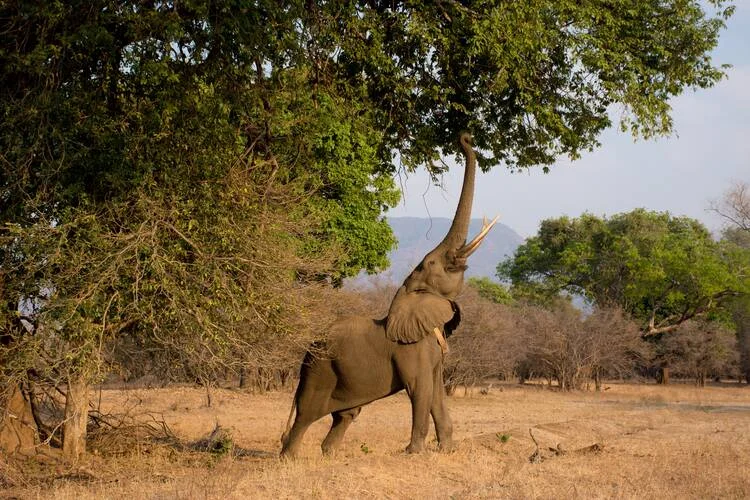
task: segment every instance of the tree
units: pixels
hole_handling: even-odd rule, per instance
[[[0,152],[0,269],[3,387],[11,392],[29,378],[65,387],[72,404],[64,428],[65,453],[73,459],[82,452],[87,387],[118,365],[136,362],[146,352],[163,371],[209,382],[219,370],[262,357],[259,342],[303,341],[291,332],[305,332],[307,287],[321,279],[335,283],[361,269],[383,268],[393,239],[381,212],[396,202],[394,152],[409,167],[432,164],[442,153],[456,152],[458,130],[472,129],[478,146],[493,156],[480,159],[485,168],[501,162],[520,167],[551,163],[557,155],[575,156],[596,144],[597,134],[610,125],[608,107],[620,103],[626,111],[623,125],[644,136],[670,132],[669,99],[687,87],[710,87],[724,75],[708,57],[732,8],[728,2],[668,1],[581,4],[573,1],[416,3],[367,1],[351,2],[114,2],[106,0],[39,3],[19,0],[0,3]]]
[[[750,298],[744,296],[735,301],[732,308],[733,320],[736,326],[737,344],[739,352],[739,361],[741,373],[744,377],[746,382],[750,384]]]
[[[0,287],[3,291],[2,331],[3,390],[11,394],[28,379],[60,388],[66,395],[62,442],[65,455],[74,461],[84,450],[89,386],[113,368],[139,365],[148,356],[162,375],[210,383],[222,370],[260,361],[268,346],[301,342],[312,329],[300,311],[310,302],[309,285],[325,275],[335,280],[359,270],[383,267],[393,239],[381,211],[398,200],[393,181],[377,156],[378,133],[366,111],[308,78],[308,66],[265,66],[266,57],[282,57],[284,43],[273,30],[260,33],[234,24],[234,16],[171,4],[118,6],[102,3],[4,4],[0,100],[3,159],[0,169]],[[233,45],[244,36],[260,36],[240,47]],[[263,52],[249,53],[252,44],[262,44]]]
[[[571,0],[536,0],[524,2],[478,2],[474,1],[421,3],[364,1],[345,6],[313,3],[312,9],[321,26],[335,23],[342,28],[327,37],[316,36],[312,44],[317,53],[338,53],[333,63],[372,103],[379,103],[379,117],[389,149],[397,149],[408,166],[437,161],[436,145],[454,153],[457,130],[470,129],[480,150],[491,154],[479,161],[487,168],[501,162],[520,167],[551,164],[559,154],[577,157],[580,152],[597,146],[597,135],[611,124],[608,112],[611,105],[624,106],[622,126],[647,137],[671,131],[669,98],[687,87],[709,87],[721,77],[723,71],[713,65],[709,56],[725,20],[734,10],[728,2],[668,1],[579,2]],[[715,17],[708,16],[703,7],[714,9]]]
[[[513,376],[516,365],[525,352],[526,340],[514,328],[514,311],[504,303],[495,302],[494,295],[485,296],[482,290],[473,285],[476,281],[469,279],[470,286],[465,287],[459,297],[462,319],[457,333],[449,338],[450,351],[445,360],[444,369],[444,378],[446,387],[450,395],[459,385],[470,387],[482,380],[489,378],[509,379]]]
[[[677,333],[666,338],[658,347],[660,351],[660,357],[669,359],[674,374],[694,378],[696,385],[702,388],[705,384],[706,378],[736,376],[738,353],[736,344],[737,340],[733,331],[716,322],[694,321],[688,321],[681,325]]]
[[[586,335],[586,348],[590,354],[589,359],[590,371],[597,391],[601,390],[603,378],[621,378],[632,376],[636,369],[650,361],[652,354],[650,344],[642,342],[640,330],[637,323],[630,318],[619,308],[597,308],[583,320],[581,329]]]
[[[737,238],[742,238],[741,234],[747,235],[750,231],[750,184],[739,181],[726,191],[722,200],[712,203],[710,209],[722,217],[729,224],[725,229],[726,237],[731,237],[737,234]],[[738,243],[747,240],[739,240]]]
[[[515,255],[498,266],[498,276],[512,281],[514,287],[525,288],[546,296],[553,296],[562,291],[581,295],[598,307],[618,306],[640,322],[644,337],[672,332],[685,321],[718,313],[730,298],[748,290],[747,261],[728,248],[714,241],[704,226],[692,219],[638,209],[631,212],[614,216],[608,219],[587,214],[575,219],[564,217],[543,221],[538,234],[519,247]]]
[[[519,368],[526,371],[525,375],[542,376],[557,381],[559,389],[564,391],[582,388],[587,380],[593,379],[597,390],[601,390],[602,378],[606,376],[623,376],[631,374],[639,362],[648,355],[648,350],[641,341],[638,327],[618,309],[596,309],[586,316],[567,302],[559,301],[553,308],[546,308],[530,305],[516,312],[516,330],[527,346],[526,357],[521,362]]]
[[[745,182],[736,182],[724,195],[722,200],[712,203],[711,210],[723,217],[727,224],[722,233],[722,238],[728,247],[733,248],[736,254],[744,254],[745,258],[750,258],[750,185]],[[746,294],[735,299],[731,304],[732,318],[736,328],[740,358],[740,366],[746,381],[750,384],[750,296]],[[746,274],[745,279],[750,279]]]

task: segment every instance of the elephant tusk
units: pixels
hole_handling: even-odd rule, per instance
[[[457,253],[465,258],[470,256],[479,246],[490,230],[495,224],[499,218],[498,214],[491,222],[487,223],[486,216],[483,220],[483,227],[479,234],[470,242],[466,244],[459,249]]]
[[[443,334],[439,328],[435,326],[433,332],[437,339],[439,345],[441,349],[443,356],[444,356],[449,352],[449,348],[446,340]]]

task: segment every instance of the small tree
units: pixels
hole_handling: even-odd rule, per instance
[[[529,306],[523,309],[518,318],[519,329],[528,344],[528,351],[522,363],[524,369],[557,381],[561,390],[581,389],[588,378],[593,378],[597,390],[601,389],[602,376],[621,376],[631,373],[638,362],[646,355],[637,325],[616,309],[598,309],[586,316],[566,302],[561,302],[551,309]]]
[[[750,261],[750,185],[746,182],[736,182],[724,195],[720,201],[711,204],[711,209],[721,216],[727,224],[723,231],[722,237],[728,252],[741,253]],[[731,313],[736,329],[740,359],[740,367],[746,381],[750,384],[750,293],[735,299],[730,306]],[[745,279],[750,281],[750,273],[746,273]]]
[[[467,284],[478,292],[479,296],[486,300],[490,301],[494,303],[508,305],[512,304],[514,300],[507,286],[493,281],[487,277],[472,277],[467,280]]]
[[[750,183],[746,182],[738,181],[726,191],[723,197],[720,201],[711,203],[710,209],[723,218],[728,225],[726,231],[732,232],[737,231],[744,232],[746,236],[750,231]]]
[[[552,380],[556,380],[560,389],[564,391],[579,388],[582,382],[589,374],[588,358],[580,328],[581,324],[580,311],[568,306],[557,307],[554,311],[533,306],[529,306],[522,311],[517,324],[528,344],[526,364],[537,374]]]
[[[449,393],[455,390],[458,385],[471,386],[486,378],[496,378],[507,379],[513,376],[515,366],[522,355],[524,340],[515,329],[513,323],[513,311],[510,307],[497,303],[482,296],[482,290],[477,289],[471,281],[469,286],[465,287],[458,299],[461,309],[462,321],[457,331],[449,340],[450,350],[445,363],[445,383]]]
[[[628,317],[620,308],[596,308],[583,322],[583,329],[588,339],[588,347],[591,353],[591,370],[597,392],[601,389],[602,377],[616,377],[620,378],[632,375],[636,367],[650,361],[652,355],[649,344],[642,341],[641,332],[637,323]]]
[[[693,378],[699,387],[704,386],[707,378],[717,378],[737,375],[738,361],[737,340],[733,331],[716,322],[702,321],[690,321],[683,324],[674,334],[664,339],[660,348],[660,355],[671,358],[670,365],[674,374],[678,376]]]

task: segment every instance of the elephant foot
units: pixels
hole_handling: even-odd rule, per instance
[[[291,461],[296,459],[298,455],[296,449],[289,447],[284,446],[279,455],[280,460],[285,461]]]
[[[424,446],[425,445],[421,444],[410,443],[405,450],[405,453],[410,454],[415,454],[420,453],[424,451]]]
[[[452,453],[456,451],[457,450],[457,446],[453,443],[452,439],[447,441],[439,442],[438,446],[438,450],[441,452],[446,453]]]

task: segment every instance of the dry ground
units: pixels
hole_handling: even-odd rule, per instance
[[[195,441],[209,434],[217,422],[231,433],[240,456],[180,451],[166,445],[132,444],[128,453],[117,456],[92,455],[76,470],[58,469],[52,480],[34,481],[35,468],[28,466],[21,486],[0,491],[0,497],[75,499],[88,498],[400,498],[750,498],[750,388],[730,385],[707,387],[609,384],[603,393],[581,392],[562,394],[532,386],[503,385],[486,395],[457,396],[448,399],[459,449],[448,455],[433,450],[417,456],[403,455],[411,424],[409,402],[403,393],[367,406],[348,432],[341,450],[335,457],[321,457],[319,446],[331,418],[321,420],[308,431],[302,458],[288,463],[276,457],[291,401],[291,393],[253,395],[231,390],[214,390],[211,407],[206,406],[206,391],[186,387],[134,390],[103,390],[100,397],[103,410],[127,406],[133,412],[150,412],[163,419],[183,442]],[[530,438],[529,428],[540,448]]]

